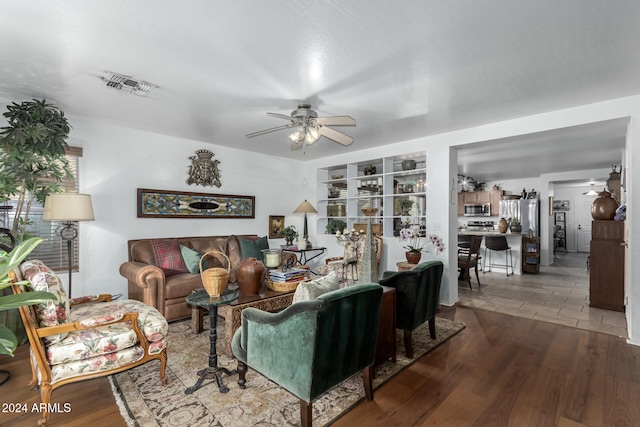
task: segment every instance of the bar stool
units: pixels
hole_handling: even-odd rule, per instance
[[[485,236],[485,268],[488,266],[488,270],[490,273],[492,265],[493,266],[506,268],[506,275],[509,276],[508,268],[510,260],[511,271],[512,270],[511,274],[514,274],[513,259],[511,249],[505,236]],[[505,264],[496,264],[492,262],[492,252],[505,252]],[[489,249],[489,257],[486,253]],[[484,267],[482,272],[485,272]]]

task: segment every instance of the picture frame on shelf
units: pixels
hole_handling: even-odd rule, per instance
[[[269,215],[269,228],[268,237],[271,239],[282,238],[284,237],[282,233],[285,227],[285,216],[277,215]]]

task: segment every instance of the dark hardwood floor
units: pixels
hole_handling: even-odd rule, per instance
[[[467,326],[465,330],[419,360],[375,392],[375,401],[361,403],[334,423],[332,427],[373,426],[603,426],[639,426],[640,419],[640,347],[628,345],[625,340],[614,336],[478,309],[457,307],[442,309],[440,316],[465,322]],[[67,414],[52,414],[49,426],[124,426],[106,378],[102,378],[64,386],[53,393],[53,402],[70,403],[72,410]],[[26,385],[30,377],[27,349],[23,345],[15,359],[0,356],[0,367],[14,372],[11,381],[0,388],[0,401],[31,404],[39,402],[39,393],[30,391]],[[0,426],[35,426],[39,414],[16,414],[0,413]]]

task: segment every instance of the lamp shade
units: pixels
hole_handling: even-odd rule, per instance
[[[293,213],[318,213],[316,209],[306,200],[300,204]]]
[[[45,201],[43,219],[47,221],[91,221],[95,219],[90,195],[86,194],[70,193],[56,193],[48,196]]]

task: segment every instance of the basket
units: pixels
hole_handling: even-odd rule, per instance
[[[305,282],[311,280],[310,275],[308,275],[305,278],[297,281],[285,282],[274,281],[269,277],[266,278],[267,283],[267,287],[271,290],[281,292],[291,292],[295,291],[297,287],[300,283]]]
[[[227,255],[218,251],[211,251],[203,253],[199,263],[201,279],[204,287],[210,297],[218,297],[223,293],[228,283],[231,263]],[[227,259],[227,269],[221,268],[220,267],[208,268],[203,271],[202,268],[202,262],[205,257],[205,256],[212,254],[221,254]]]

